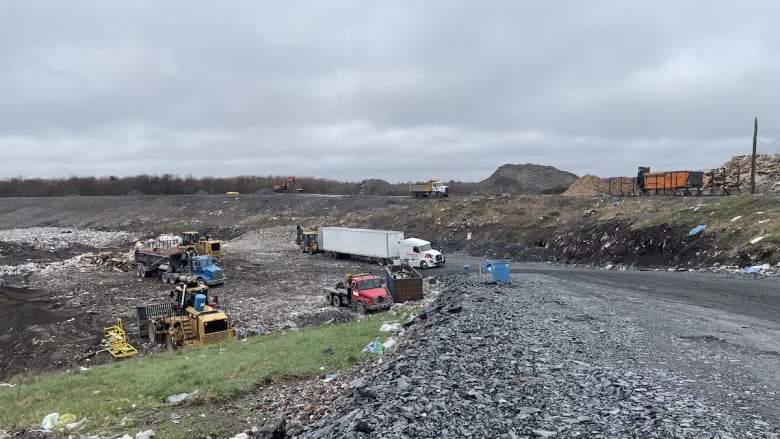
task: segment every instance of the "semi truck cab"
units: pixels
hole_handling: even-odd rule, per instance
[[[432,249],[430,242],[416,238],[408,238],[403,240],[399,241],[401,262],[412,267],[426,268],[439,266],[443,266],[446,261],[444,256],[440,251]]]

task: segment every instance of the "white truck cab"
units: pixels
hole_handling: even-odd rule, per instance
[[[399,241],[399,256],[402,263],[413,267],[426,268],[445,265],[445,258],[443,254],[436,250],[432,249],[430,242],[416,238],[408,238]]]

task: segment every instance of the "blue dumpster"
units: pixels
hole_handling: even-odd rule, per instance
[[[511,283],[509,265],[509,263],[505,262],[494,262],[493,265],[492,279],[494,282]]]
[[[482,263],[481,269],[481,273],[488,275],[491,282],[511,283],[509,267],[509,262],[500,262],[486,261]]]

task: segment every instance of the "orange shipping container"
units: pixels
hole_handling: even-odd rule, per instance
[[[644,190],[658,190],[671,189],[690,188],[701,187],[703,180],[703,172],[681,171],[673,171],[671,172],[653,172],[644,174]]]

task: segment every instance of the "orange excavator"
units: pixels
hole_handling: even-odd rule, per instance
[[[281,185],[273,185],[273,192],[284,193],[288,192],[294,187],[295,191],[300,192],[304,189],[300,187],[297,176],[292,176],[285,179]]]

